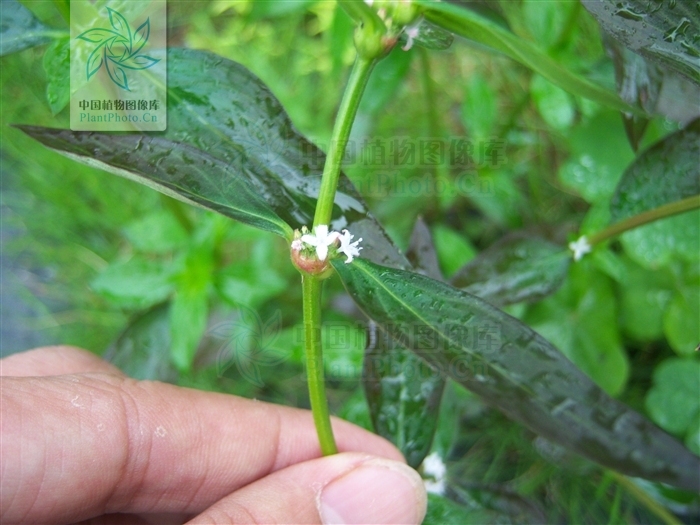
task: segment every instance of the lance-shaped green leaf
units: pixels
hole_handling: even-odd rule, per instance
[[[294,227],[312,224],[325,156],[322,151],[299,134],[279,102],[266,86],[254,75],[241,65],[211,53],[200,51],[175,49],[169,51],[168,68],[169,105],[167,135],[205,150],[226,162],[242,150],[249,160],[249,169],[256,182],[256,189],[283,220]],[[408,264],[379,224],[371,215],[362,199],[345,175],[341,175],[333,213],[332,228],[338,231],[348,227],[357,238],[363,237],[363,256],[382,264],[398,267]]]
[[[168,128],[160,137],[178,144],[187,144],[207,155],[235,168],[235,175],[247,178],[256,192],[284,222],[295,227],[312,224],[325,156],[322,151],[298,133],[279,102],[264,84],[243,66],[206,51],[171,49],[168,56]],[[397,267],[407,267],[407,262],[374,218],[349,180],[343,174],[336,194],[332,228],[336,230],[347,228],[358,238],[363,237],[363,256],[380,263]],[[79,152],[83,136],[89,133],[96,146],[94,153],[98,162],[109,164],[111,158],[129,161],[117,136],[105,133],[65,132],[63,142],[55,148],[70,153]],[[87,163],[94,161],[81,155],[79,161]],[[189,192],[184,198],[190,202],[193,196]],[[191,184],[198,184],[197,178],[191,178]]]
[[[404,455],[409,465],[417,468],[429,452],[437,427],[440,403],[445,384],[444,378],[412,352],[396,342],[389,334],[380,330],[373,321],[368,328],[368,342],[364,357],[363,381],[372,421],[375,431],[395,444]],[[407,257],[415,267],[437,279],[441,279],[430,231],[420,218],[414,228]]]
[[[57,32],[44,25],[24,6],[16,0],[3,0],[0,9],[0,56],[6,55],[49,42]]]
[[[525,301],[533,301],[541,299],[556,291],[565,279],[571,257],[567,249],[543,239],[522,234],[512,234],[500,240],[462,267],[451,279],[451,284],[483,299],[496,306],[500,306]]]
[[[256,191],[246,172],[245,161],[241,154],[226,164],[204,151],[157,136],[146,136],[131,134],[109,136],[109,149],[105,147],[103,134],[87,132],[83,133],[32,126],[19,126],[23,131],[48,147],[80,162],[100,168],[143,184],[184,202],[215,211],[242,222],[285,237],[291,236],[291,230]]]
[[[625,172],[616,189],[611,202],[611,222],[616,223],[628,218],[633,221],[632,217],[662,206],[670,206],[679,212],[698,206],[692,202],[700,199],[700,167],[698,163],[700,156],[700,120],[696,120],[683,130],[672,134],[661,140],[642,153]],[[627,253],[642,265],[653,268],[666,264],[679,257],[696,263],[700,252],[700,236],[698,232],[700,211],[696,210],[653,222],[626,232],[620,238]]]
[[[700,85],[700,11],[696,1],[675,1],[663,2],[643,0],[628,0],[621,2],[614,0],[582,0],[582,4],[598,21],[603,29],[631,50],[658,63],[666,65],[683,74],[695,83]]]
[[[543,436],[606,466],[627,474],[667,483],[689,490],[700,490],[700,458],[692,454],[681,444],[638,413],[607,395],[548,342],[524,324],[478,298],[441,282],[410,272],[383,267],[359,258],[350,265],[334,260],[333,265],[355,302],[389,333],[419,355],[435,368],[462,384],[508,415]]]
[[[694,121],[684,129],[669,135],[644,151],[624,173],[611,200],[611,222],[616,222],[654,208],[700,194],[700,119]]]
[[[440,403],[445,383],[440,373],[432,368],[416,355],[397,342],[387,333],[379,329],[375,323],[371,322],[368,329],[368,345],[365,351],[363,381],[373,425],[376,432],[390,441],[400,449],[410,466],[417,468],[430,451],[437,426]]]
[[[626,102],[644,109],[649,114],[654,114],[660,93],[664,74],[659,67],[633,52],[625,48],[606,33],[603,39],[608,54],[613,61],[618,94]],[[649,122],[648,118],[623,112],[622,116],[628,138],[632,147],[636,151]]]
[[[638,113],[642,112],[625,103],[614,93],[574,73],[557,63],[545,52],[533,44],[522,39],[493,21],[472,10],[444,2],[434,2],[427,0],[419,0],[417,3],[423,6],[425,19],[456,34],[497,50],[537,72],[548,80],[570,93],[584,97],[609,107],[627,112]]]

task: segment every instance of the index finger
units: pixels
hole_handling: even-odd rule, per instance
[[[231,396],[182,388],[156,382],[142,382],[109,374],[89,374],[34,378],[3,378],[1,386],[3,406],[1,424],[3,522],[23,521],[28,522],[77,521],[101,514],[117,512],[140,513],[197,513],[237,489],[284,467],[321,456],[310,412]],[[335,419],[333,425],[340,451],[357,451],[404,461],[399,451],[382,438],[348,423]]]

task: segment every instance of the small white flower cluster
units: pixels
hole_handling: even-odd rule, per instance
[[[592,248],[586,236],[582,236],[574,242],[570,242],[568,246],[573,253],[573,258],[576,262],[582,259],[584,255],[591,252]]]
[[[358,257],[361,249],[363,248],[358,246],[362,239],[352,242],[353,236],[346,228],[342,232],[330,231],[328,225],[319,225],[314,228],[314,233],[305,233],[300,238],[293,241],[291,246],[293,250],[300,251],[306,247],[304,245],[315,248],[316,255],[320,261],[325,261],[328,256],[330,246],[337,242],[341,243],[336,252],[344,254],[347,257],[345,263],[349,263],[353,261],[354,257]]]
[[[446,466],[442,459],[437,452],[433,452],[424,459],[422,465],[422,471],[424,476],[428,476],[434,479],[424,479],[423,481],[427,492],[439,495],[444,495],[446,484]]]
[[[419,35],[419,31],[418,26],[420,19],[418,12],[412,0],[384,0],[375,2],[375,0],[363,0],[367,5],[374,8],[379,16],[386,24],[389,31],[395,41],[401,33],[405,34],[407,41],[402,48],[405,52],[412,48],[414,41]]]

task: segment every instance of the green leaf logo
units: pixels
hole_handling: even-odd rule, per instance
[[[96,45],[95,49],[90,53],[86,66],[87,81],[104,65],[110,78],[116,85],[125,90],[130,91],[127,74],[127,70],[141,70],[149,68],[161,60],[140,53],[146,44],[150,34],[150,17],[133,32],[124,16],[114,9],[107,8],[112,29],[98,28],[90,29],[75,37]]]

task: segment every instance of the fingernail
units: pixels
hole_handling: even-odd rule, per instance
[[[420,524],[425,514],[426,504],[426,495],[422,481],[417,472],[402,463],[381,459],[370,459],[328,484],[321,493],[319,512],[324,525],[359,524]]]

